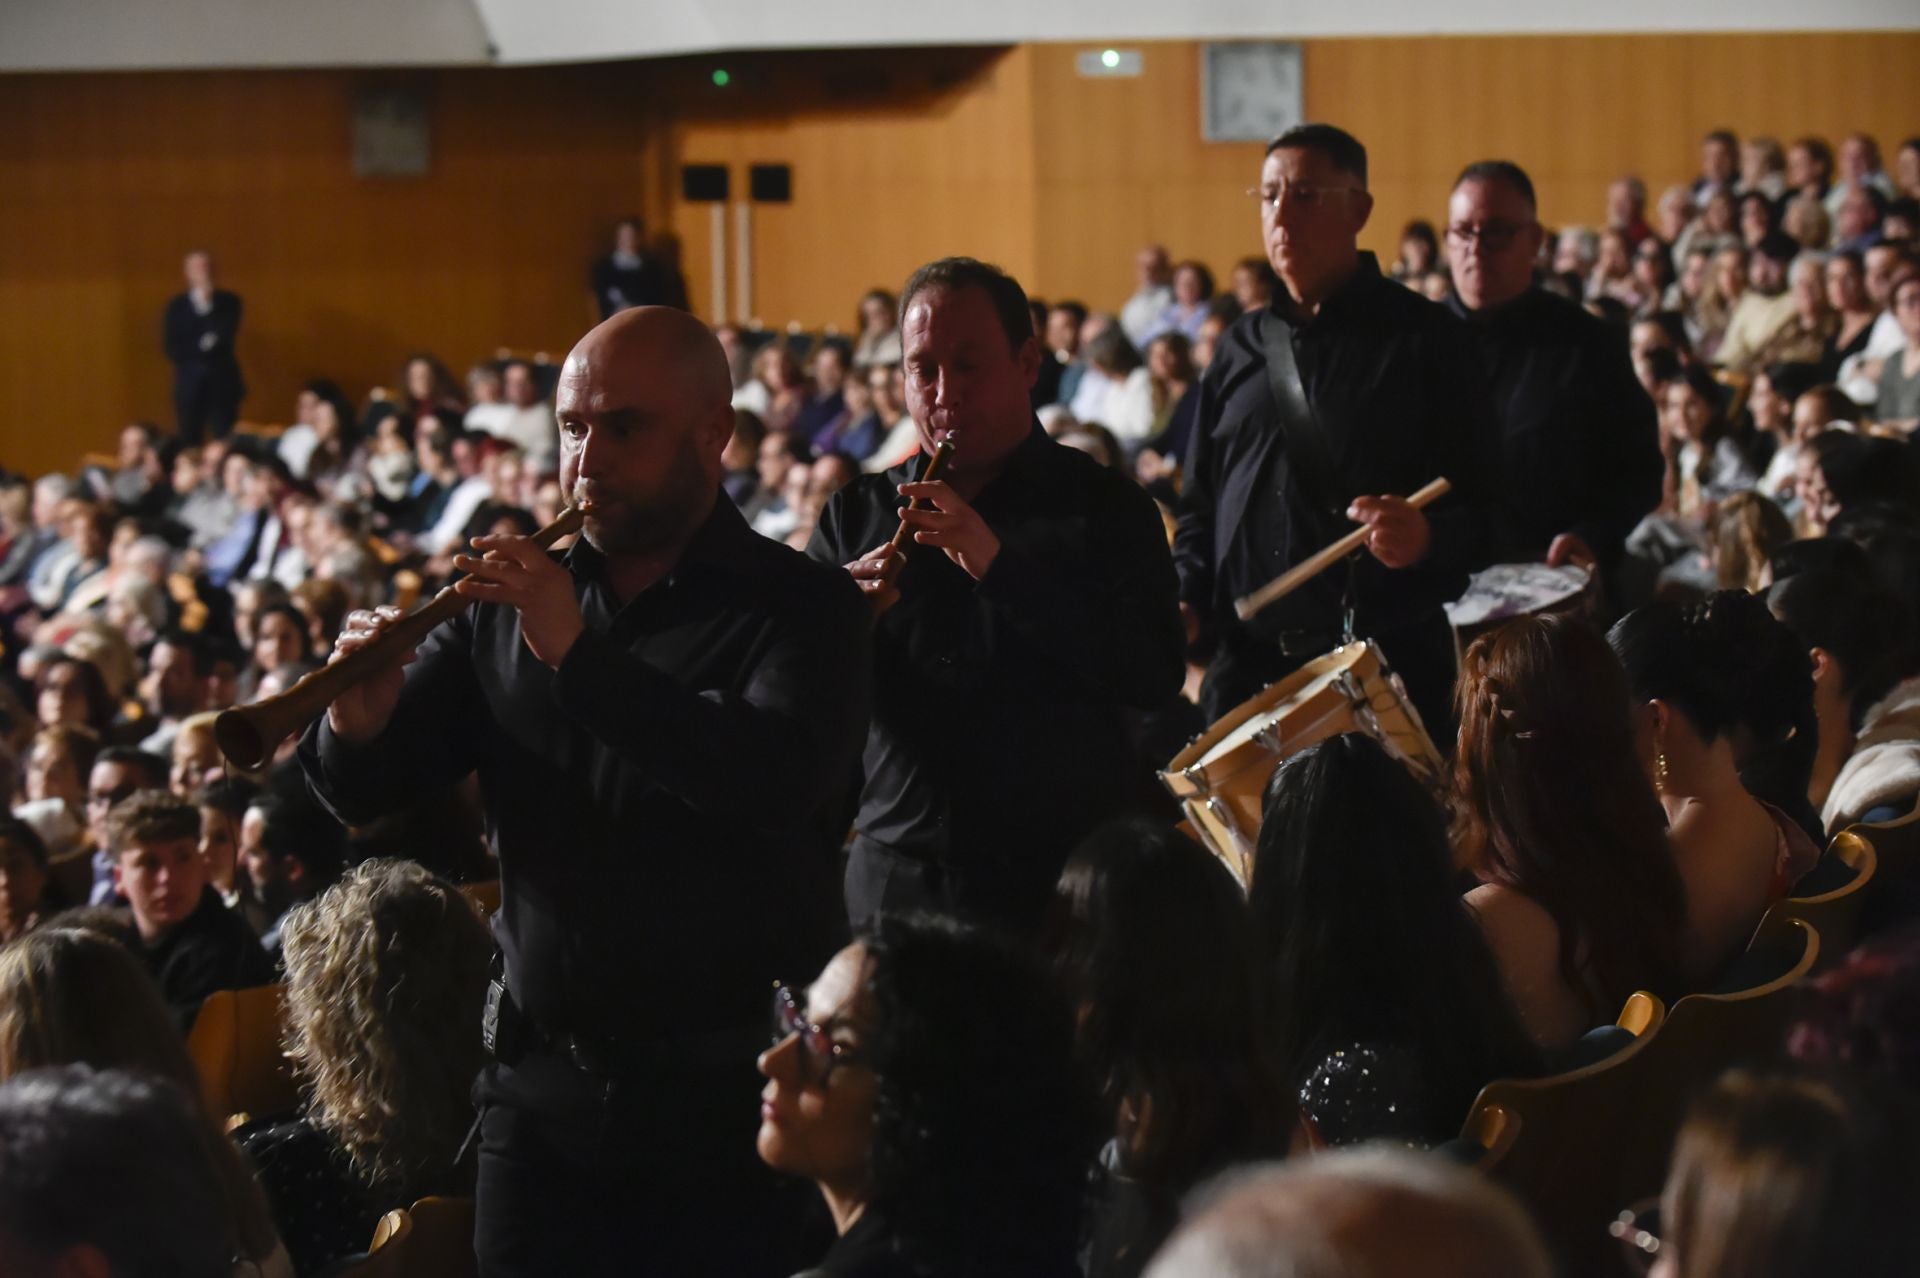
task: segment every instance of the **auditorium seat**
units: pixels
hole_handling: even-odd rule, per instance
[[[1877,873],[1876,849],[1865,827],[1853,827],[1837,835],[1818,865],[1802,879],[1792,896],[1775,903],[1761,923],[1761,933],[1776,916],[1798,918],[1812,926],[1820,936],[1820,954],[1813,971],[1815,975],[1840,963],[1857,938],[1863,908],[1874,889]]]
[[[1899,928],[1920,920],[1920,807],[1914,812],[1893,821],[1852,827],[1852,831],[1864,834],[1872,844],[1876,859],[1875,879],[1859,919],[1858,939]]]
[[[290,1111],[298,1106],[299,1089],[283,1050],[285,1015],[285,987],[279,984],[242,990],[216,992],[204,1001],[186,1041],[200,1078],[203,1098],[210,1114],[222,1119],[235,1115],[265,1116]]]
[[[1533,1207],[1555,1250],[1568,1260],[1570,1273],[1608,1272],[1599,1265],[1615,1246],[1605,1230],[1622,1203],[1643,1197],[1641,1169],[1655,1168],[1655,1190],[1667,1156],[1668,1136],[1645,1132],[1634,1117],[1634,1103],[1647,1073],[1644,1059],[1664,1021],[1665,1010],[1658,998],[1642,991],[1630,997],[1615,1024],[1631,1036],[1626,1045],[1603,1060],[1546,1078],[1496,1080],[1481,1091],[1454,1146],[1478,1147],[1477,1165],[1507,1184]]]

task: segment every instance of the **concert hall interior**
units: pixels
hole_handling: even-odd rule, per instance
[[[6,0],[0,19],[0,1004],[0,1273],[30,1277],[715,1275],[719,1278],[1775,1275],[1920,1273],[1920,25],[1899,0],[1731,0],[1539,10],[1112,0],[881,6],[618,0]]]

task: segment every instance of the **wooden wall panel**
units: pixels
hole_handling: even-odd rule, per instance
[[[857,294],[941,253],[969,252],[1001,261],[1038,293],[1112,307],[1130,291],[1133,251],[1150,238],[1223,269],[1258,246],[1255,210],[1241,193],[1256,179],[1262,147],[1201,142],[1197,45],[1145,44],[1145,74],[1129,81],[1080,79],[1071,45],[728,56],[735,85],[716,91],[708,78],[716,60],[406,74],[432,95],[433,173],[420,180],[357,181],[347,145],[354,72],[0,76],[0,464],[40,471],[110,442],[120,421],[168,414],[168,370],[158,351],[158,318],[187,246],[210,245],[250,307],[241,352],[253,390],[248,415],[283,419],[302,378],[328,372],[355,394],[388,380],[407,349],[426,346],[460,368],[502,344],[562,352],[592,318],[583,276],[616,214],[636,208],[681,237],[697,308],[709,316],[707,210],[678,201],[680,162],[727,162],[741,184],[754,160],[794,164],[794,203],[757,211],[755,315],[773,324],[850,325]],[[1597,219],[1608,181],[1632,168],[1655,190],[1692,175],[1698,135],[1715,125],[1782,136],[1868,129],[1888,148],[1920,129],[1920,34],[1324,39],[1306,46],[1307,111],[1351,127],[1371,148],[1377,207],[1367,246],[1387,254],[1407,217],[1440,218],[1451,177],[1468,160],[1502,153],[1533,170],[1549,223]]]
[[[698,91],[711,62],[690,62],[689,107],[676,112],[664,142],[675,163],[724,163],[732,169],[736,198],[742,198],[750,164],[777,162],[793,166],[793,202],[753,208],[754,291],[749,315],[735,315],[732,297],[715,307],[709,287],[710,214],[707,206],[677,206],[672,227],[683,237],[695,309],[704,316],[850,327],[859,293],[874,284],[896,289],[912,269],[937,255],[965,253],[993,260],[1020,274],[1032,270],[1036,191],[1032,178],[1031,50],[1024,49],[867,52],[729,62],[736,82],[724,95]],[[733,213],[727,215],[729,294],[733,294]],[[861,99],[883,84],[890,87],[884,103]]]
[[[0,464],[35,471],[70,464],[77,450],[107,443],[123,421],[140,415],[170,422],[170,370],[159,351],[160,314],[188,247],[214,249],[225,281],[247,301],[239,351],[251,390],[243,412],[256,420],[284,420],[302,379],[331,374],[356,396],[393,378],[399,358],[415,346],[436,351],[458,370],[502,345],[564,350],[592,317],[584,275],[620,212],[664,204],[648,170],[654,129],[643,78],[633,67],[424,73],[405,80],[426,87],[432,103],[432,173],[423,179],[356,180],[349,151],[352,74],[331,72],[0,77],[0,261]]]
[[[1694,176],[1699,135],[1723,124],[1746,134],[1841,136],[1859,128],[1875,134],[1887,152],[1920,130],[1920,33],[1825,33],[1792,35],[1406,38],[1309,41],[1304,66],[1307,115],[1346,126],[1368,145],[1376,207],[1364,246],[1389,256],[1405,221],[1422,216],[1440,223],[1452,179],[1466,162],[1500,155],[1527,166],[1540,190],[1543,219],[1555,225],[1599,220],[1608,183],[1626,170],[1641,173],[1652,193]],[[1122,80],[1082,80],[1072,62],[1081,45],[1034,47],[1040,266],[1030,283],[1048,296],[1077,295],[1096,305],[1113,305],[1131,290],[1133,252],[1150,238],[1221,270],[1259,247],[1255,212],[1240,195],[1257,177],[1263,146],[1204,143],[1200,133],[1197,44],[1146,44],[1143,76]]]

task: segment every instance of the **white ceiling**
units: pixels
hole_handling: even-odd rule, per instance
[[[1489,0],[1382,0],[1342,5],[1293,0],[948,0],[532,0],[0,0],[0,71],[509,64],[593,61],[743,49],[1211,38],[1361,35],[1920,29],[1920,5],[1911,0],[1828,0],[1817,7],[1800,0],[1614,0],[1571,7]]]

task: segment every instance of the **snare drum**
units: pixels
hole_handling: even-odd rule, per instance
[[[1235,708],[1178,754],[1159,775],[1210,850],[1228,866],[1244,889],[1249,885],[1266,784],[1282,759],[1327,738],[1358,731],[1374,738],[1430,787],[1441,784],[1443,762],[1399,682],[1386,667],[1376,646],[1366,641],[1348,644],[1306,665]]]

